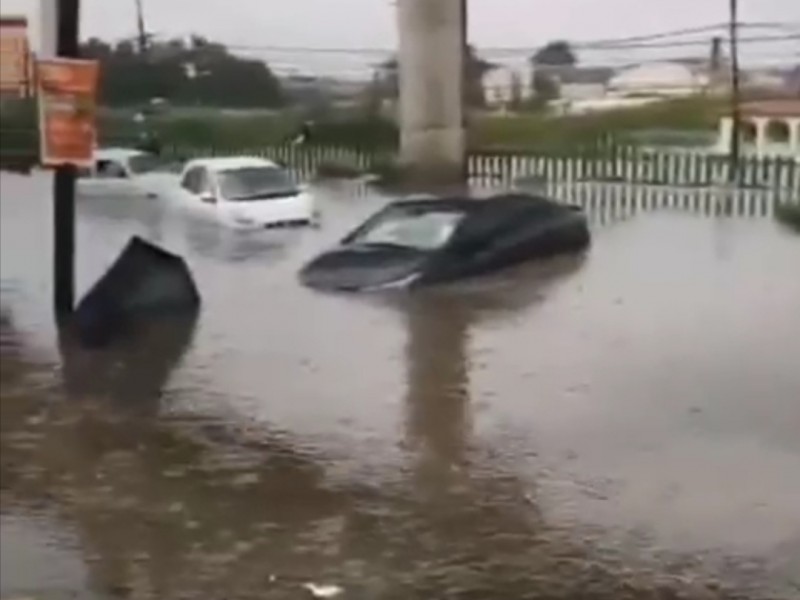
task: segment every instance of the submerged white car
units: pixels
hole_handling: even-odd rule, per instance
[[[236,229],[252,230],[314,225],[319,221],[313,198],[304,188],[296,183],[289,172],[272,161],[256,157],[227,157],[223,158],[205,158],[190,160],[185,164],[178,184],[177,199],[192,215],[211,220]]]
[[[99,148],[95,150],[91,167],[80,172],[77,184],[78,193],[85,196],[131,196],[152,195],[170,183],[177,181],[178,174],[170,171],[167,165],[156,155],[136,149],[124,148]]]

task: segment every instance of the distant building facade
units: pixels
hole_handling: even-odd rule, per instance
[[[702,93],[710,88],[712,80],[709,70],[681,61],[661,61],[634,65],[621,69],[609,80],[608,91],[611,95],[620,96],[658,97],[663,98],[685,97]]]
[[[16,16],[0,16],[0,96],[22,98],[33,96],[34,91],[33,80],[33,62],[28,35],[28,25],[26,17]]]
[[[781,155],[800,156],[800,98],[747,102],[740,105],[741,127],[741,139],[745,150],[760,155]],[[729,147],[733,132],[733,119],[729,114],[721,118],[719,126],[718,150],[723,151]]]

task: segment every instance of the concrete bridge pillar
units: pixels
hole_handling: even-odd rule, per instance
[[[462,63],[465,44],[465,2],[461,0],[397,0],[397,13],[399,36],[399,120],[401,135],[400,163],[412,179],[442,182],[460,181],[464,179],[466,156],[463,99],[463,72]]]

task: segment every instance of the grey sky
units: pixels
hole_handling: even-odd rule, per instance
[[[196,32],[226,43],[247,46],[281,46],[331,48],[390,48],[397,45],[392,0],[172,0],[144,0],[148,29],[162,35],[183,35]],[[717,23],[727,19],[728,0],[470,0],[470,41],[478,47],[536,47],[553,38],[563,38],[576,41],[621,37]],[[114,39],[133,35],[135,31],[135,0],[82,0],[82,35]],[[382,57],[369,55],[299,54],[271,51],[259,53],[280,71],[296,68],[346,74]],[[751,22],[782,22],[800,33],[800,0],[740,0],[741,20]],[[800,41],[789,43],[746,46],[743,51],[761,62],[800,61]],[[2,0],[3,13],[23,12],[35,18],[40,0]],[[624,55],[590,56],[591,62],[631,60],[629,51]],[[774,30],[754,30],[751,35],[780,34]],[[654,51],[638,51],[642,59],[649,58]],[[694,47],[680,51],[689,54],[704,51]]]

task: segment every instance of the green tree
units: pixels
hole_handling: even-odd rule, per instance
[[[575,66],[578,61],[577,56],[568,41],[562,40],[556,40],[548,43],[536,52],[531,59],[534,66],[555,66],[560,67]]]
[[[195,35],[187,46],[182,40],[168,40],[164,42],[152,42],[145,53],[138,51],[132,43],[126,41],[113,46],[95,38],[88,40],[82,47],[82,56],[98,60],[101,65],[100,99],[103,103],[113,106],[141,105],[156,97],[165,99],[173,103],[225,107],[275,107],[284,103],[280,83],[263,61],[242,58],[229,53],[225,46]]]
[[[534,102],[537,107],[545,106],[548,101],[558,98],[560,94],[557,75],[559,70],[573,68],[578,62],[577,56],[568,41],[562,40],[556,40],[550,42],[538,50],[531,58],[533,73],[532,79]]]

